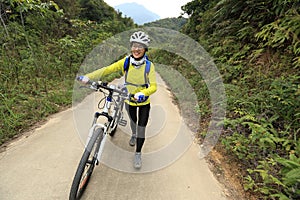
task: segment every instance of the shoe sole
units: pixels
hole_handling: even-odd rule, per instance
[[[134,165],[135,170],[136,169],[140,169],[141,167],[141,165]]]

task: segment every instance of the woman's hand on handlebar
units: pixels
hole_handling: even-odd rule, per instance
[[[78,81],[82,83],[86,84],[90,82],[90,79],[88,77],[84,76],[79,76],[75,79]]]
[[[136,100],[139,104],[140,103],[146,100],[145,94],[141,92],[139,92],[135,94],[134,96],[135,102]]]

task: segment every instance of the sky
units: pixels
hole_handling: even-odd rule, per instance
[[[129,3],[134,2],[144,6],[145,7],[149,10],[157,14],[162,18],[174,17],[178,17],[182,12],[181,10],[181,6],[185,5],[188,1],[189,2],[193,0],[104,0],[106,3],[113,7],[124,3]]]

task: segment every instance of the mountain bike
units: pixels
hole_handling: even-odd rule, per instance
[[[69,199],[72,200],[80,199],[86,188],[89,182],[91,176],[94,169],[95,165],[99,165],[101,157],[108,134],[113,137],[117,129],[118,125],[126,126],[127,122],[123,117],[123,113],[124,101],[132,99],[132,96],[128,95],[127,90],[123,88],[118,87],[112,84],[108,85],[107,83],[97,82],[88,82],[89,86],[80,86],[85,88],[87,87],[95,91],[102,92],[105,96],[98,102],[98,107],[101,112],[95,112],[93,122],[89,132],[84,152],[82,156],[75,174],[72,184],[69,196]],[[104,117],[105,121],[104,123],[98,123],[98,119],[101,117]],[[104,100],[104,106],[100,107],[103,105]]]

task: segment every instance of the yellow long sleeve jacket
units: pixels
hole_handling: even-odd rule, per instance
[[[150,72],[145,74],[145,70],[146,64],[145,62],[141,67],[137,68],[136,68],[129,62],[130,63],[127,72],[124,71],[124,65],[126,57],[124,57],[124,58],[106,67],[102,68],[90,73],[85,75],[87,77],[92,80],[99,79],[114,72],[119,72],[120,70],[124,76],[126,72],[127,74],[125,82],[125,84],[127,89],[130,94],[135,94],[139,92],[142,92],[145,96],[149,96],[156,92],[157,88],[155,69],[154,65],[151,61]],[[129,102],[130,105],[134,106],[138,106],[145,105],[150,103],[150,99],[149,97],[146,101],[139,103],[133,102]],[[145,84],[148,84],[148,87],[145,87]]]

